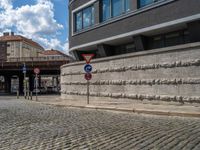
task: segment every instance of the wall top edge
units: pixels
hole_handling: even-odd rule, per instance
[[[194,42],[196,43],[191,43],[185,44],[174,46],[162,48],[156,49],[145,51],[130,53],[114,56],[107,57],[105,58],[100,58],[92,60],[91,63],[96,63],[105,61],[109,61],[118,59],[122,59],[127,58],[140,56],[147,55],[156,54],[166,52],[171,52],[182,51],[187,50],[191,48],[197,48],[199,47],[200,49],[200,42]],[[71,66],[84,65],[85,63],[85,61],[79,61],[81,62],[77,62],[66,64],[60,67],[62,68],[60,69]]]

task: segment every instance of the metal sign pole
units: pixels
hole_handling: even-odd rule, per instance
[[[82,54],[82,55],[86,62],[86,65],[84,67],[85,73],[86,71],[85,78],[87,81],[87,104],[89,104],[89,94],[90,96],[89,89],[89,80],[91,80],[92,76],[91,72],[92,70],[92,66],[90,64],[91,59],[94,57],[94,54]]]
[[[34,72],[36,76],[35,78],[36,84],[35,83],[36,95],[36,102],[38,99],[38,92],[37,94],[38,90],[38,74],[40,73],[40,69],[38,68],[34,68]]]
[[[24,97],[26,100],[26,73],[24,73]]]
[[[37,95],[38,83],[38,77],[36,73],[36,102],[38,99],[38,95],[37,97],[38,93]]]
[[[87,104],[89,104],[89,80],[87,80]]]
[[[24,97],[26,100],[26,68],[25,70],[26,66],[25,68],[25,62],[24,64],[23,70],[24,76]]]

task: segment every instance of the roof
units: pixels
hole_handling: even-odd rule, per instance
[[[52,49],[50,50],[46,50],[42,52],[41,53],[41,54],[48,55],[56,55],[69,56],[67,55],[62,52],[58,50],[54,50]]]
[[[32,45],[33,46],[37,47],[41,49],[44,49],[41,45],[35,42],[30,39],[27,38],[20,35],[3,35],[5,36],[0,36],[0,41],[8,42],[15,41],[24,41]]]

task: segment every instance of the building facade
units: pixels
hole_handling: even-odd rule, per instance
[[[5,42],[0,42],[0,61],[2,62],[6,61],[7,57],[7,43]]]
[[[69,41],[70,53],[74,55],[79,60],[83,59],[81,55],[83,53],[94,53],[96,58],[128,53],[132,52],[141,51],[165,47],[188,43],[192,43],[200,41],[200,1],[194,0],[69,0]]]
[[[33,57],[38,57],[40,52],[44,51],[44,48],[37,43],[33,41],[30,39],[24,37],[20,35],[14,35],[14,33],[12,32],[10,33],[6,32],[8,33],[4,33],[3,36],[0,37],[0,42],[5,42],[7,43],[6,58],[7,56],[6,60],[8,61],[14,58],[14,59],[18,58]]]

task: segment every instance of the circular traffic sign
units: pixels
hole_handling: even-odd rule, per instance
[[[23,70],[23,73],[26,73],[26,70]]]
[[[92,76],[92,74],[90,73],[86,73],[85,76],[86,81],[87,80],[91,80]]]
[[[22,72],[25,73],[26,73],[26,69],[27,71],[25,64],[22,69]]]
[[[39,74],[40,73],[40,69],[38,68],[34,68],[34,72],[35,74]]]
[[[26,71],[26,67],[23,67],[22,70],[25,71]]]
[[[85,72],[90,73],[92,70],[92,66],[90,64],[86,64],[84,67]]]

